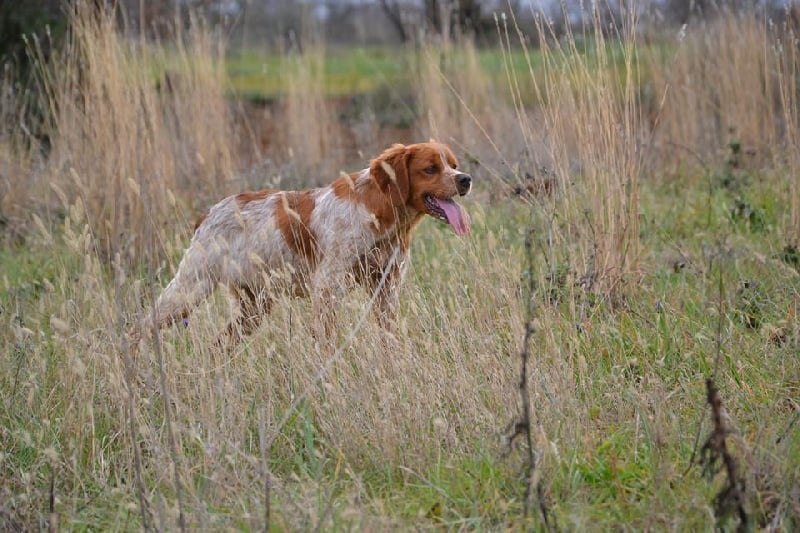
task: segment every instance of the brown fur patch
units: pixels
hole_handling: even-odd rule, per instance
[[[195,233],[197,230],[202,224],[206,219],[208,216],[208,212],[200,217],[199,217],[195,223],[194,228]]]
[[[389,202],[397,207],[403,206],[408,199],[410,187],[409,165],[412,154],[412,149],[401,144],[395,144],[370,162],[370,173],[379,186],[381,191],[389,196]]]
[[[279,193],[275,209],[275,223],[281,231],[288,246],[306,261],[312,269],[316,266],[318,257],[316,238],[310,229],[310,219],[315,205],[315,201],[310,191],[289,191]]]
[[[399,212],[405,210],[410,187],[408,171],[408,153],[405,146],[400,144],[395,144],[384,152],[377,158],[371,161],[370,168],[370,181],[356,190],[354,185],[361,173],[353,173],[346,177],[341,177],[332,183],[332,188],[337,198],[358,203],[365,206],[370,213],[375,217],[372,229],[376,233],[385,231],[397,224]],[[385,170],[388,165],[389,171]]]
[[[342,200],[353,202],[363,205],[375,217],[371,229],[375,234],[384,231],[394,226],[397,220],[396,211],[404,207],[393,205],[389,194],[381,190],[377,183],[373,179],[365,186],[360,187],[357,193],[351,184],[359,174],[350,174],[349,179],[342,177],[333,182],[331,186],[336,197]]]
[[[253,192],[253,191],[244,192],[236,195],[236,199],[237,203],[240,208],[249,203],[253,201],[261,200],[267,197],[281,191],[273,189],[263,189],[265,190],[257,191]]]
[[[272,189],[264,189],[264,190],[252,192],[250,191],[241,193],[235,196],[237,203],[240,208],[250,202],[263,199],[279,191]],[[210,213],[205,213],[196,220],[194,227],[195,233],[197,230],[208,217]]]

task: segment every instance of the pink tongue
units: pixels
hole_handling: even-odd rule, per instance
[[[455,233],[459,236],[464,236],[470,231],[471,221],[467,213],[457,204],[453,200],[446,199],[434,198],[440,208],[444,211],[448,222],[454,229]]]

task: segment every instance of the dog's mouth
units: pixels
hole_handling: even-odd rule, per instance
[[[429,195],[425,195],[423,198],[424,203],[430,215],[452,226],[456,234],[460,236],[466,235],[470,231],[471,221],[469,215],[464,211],[462,207],[449,198],[440,198]]]

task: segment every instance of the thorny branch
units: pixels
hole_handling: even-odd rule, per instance
[[[519,383],[519,388],[522,410],[518,417],[509,424],[508,445],[509,449],[517,437],[524,437],[527,453],[525,469],[524,517],[529,517],[531,513],[531,502],[534,490],[536,491],[541,519],[545,529],[552,532],[555,528],[551,524],[541,480],[536,478],[537,455],[533,440],[528,372],[528,367],[530,359],[530,342],[534,332],[533,319],[533,295],[534,291],[532,238],[529,233],[525,243],[526,254],[528,261],[528,283],[525,333],[520,356],[521,361]]]
[[[722,414],[722,403],[713,378],[706,378],[707,400],[712,412],[713,430],[701,449],[699,462],[706,476],[712,477],[724,467],[726,474],[727,482],[714,499],[715,511],[718,522],[735,512],[739,518],[738,531],[748,531],[748,516],[744,506],[745,482],[738,469],[738,464],[727,448],[726,438],[729,433],[725,426]]]
[[[739,515],[738,531],[748,531],[748,516],[744,507],[744,499],[745,487],[744,479],[739,473],[737,462],[727,449],[726,438],[729,432],[725,426],[722,414],[722,404],[715,381],[719,368],[722,352],[722,322],[725,315],[724,310],[725,295],[722,271],[720,267],[718,283],[718,318],[716,336],[716,354],[712,377],[706,379],[707,402],[711,409],[713,426],[712,432],[700,450],[698,461],[707,477],[711,478],[721,470],[720,461],[726,472],[727,483],[716,496],[714,501],[715,513],[719,524],[734,511]],[[694,451],[691,463],[694,464]]]

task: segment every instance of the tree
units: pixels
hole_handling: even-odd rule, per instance
[[[31,39],[35,34],[41,36],[47,33],[56,40],[62,37],[66,29],[67,19],[62,0],[29,0],[22,2],[11,0],[1,0],[0,5],[0,59],[4,63],[10,61],[19,63],[24,68],[27,64],[27,59],[25,51],[25,38]],[[42,41],[43,52],[47,53],[47,48],[51,43]]]
[[[493,7],[496,2],[483,2],[479,0],[423,0],[421,9],[417,3],[400,0],[381,0],[381,5],[385,14],[404,42],[408,41],[412,35],[411,30],[415,22],[421,20],[424,30],[435,35],[451,37],[458,35],[472,34],[479,38],[485,37],[494,30],[493,18],[484,15],[484,7]]]
[[[403,19],[403,10],[399,1],[381,0],[381,5],[385,13],[387,18],[396,30],[402,42],[406,43],[409,39],[409,37],[407,29]]]

